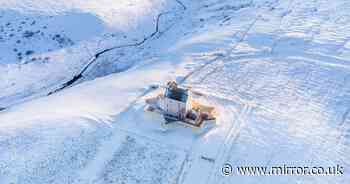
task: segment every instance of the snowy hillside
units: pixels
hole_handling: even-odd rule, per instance
[[[72,183],[76,184],[139,183],[145,184],[168,183],[188,184],[235,183],[303,183],[346,184],[350,179],[350,41],[350,2],[343,0],[330,1],[324,0],[164,0],[10,0],[0,2],[0,184],[31,184]],[[202,99],[216,107],[219,113],[216,126],[206,131],[195,131],[177,124],[168,125],[166,132],[161,125],[162,119],[152,117],[144,111],[146,97],[160,91],[149,87],[155,84],[164,84],[169,80],[176,80],[208,95]],[[265,166],[270,167],[282,165],[320,167],[340,165],[345,169],[344,175],[328,176],[244,176],[238,175],[224,176],[220,170],[226,162],[235,166]]]
[[[94,54],[113,47],[122,47],[116,51],[119,56],[110,61],[103,63],[104,67],[95,71],[101,75],[119,71],[129,67],[132,63],[120,62],[115,66],[115,60],[130,56],[134,48],[128,45],[138,44],[148,37],[155,31],[159,14],[165,13],[159,20],[162,24],[159,28],[159,32],[168,29],[176,15],[183,8],[175,2],[169,2],[161,0],[151,1],[142,1],[136,0],[119,2],[115,1],[84,1],[80,0],[72,1],[31,1],[6,1],[0,2],[1,25],[0,36],[1,50],[0,62],[1,84],[2,91],[0,95],[0,107],[5,107],[43,91],[50,91],[58,88],[57,84],[63,83],[81,71],[84,66],[88,64]]]

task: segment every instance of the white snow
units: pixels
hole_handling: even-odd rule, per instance
[[[350,10],[349,2],[345,0],[328,1],[324,0],[305,1],[297,0],[280,1],[276,0],[182,0],[184,7],[176,0],[145,0],[101,1],[93,0],[23,1],[12,0],[0,2],[0,26],[4,26],[4,33],[0,33],[5,39],[0,39],[0,107],[8,107],[0,113],[0,184],[49,183],[97,183],[176,183],[180,184],[205,183],[307,183],[343,184],[350,180],[349,114],[350,102],[349,64]],[[210,95],[201,98],[217,108],[219,114],[217,125],[211,129],[196,131],[177,124],[168,125],[166,132],[161,125],[161,119],[144,112],[144,97],[159,92],[148,87],[154,84],[164,84],[169,79],[185,79],[184,84]],[[343,176],[223,176],[220,171],[224,163],[230,163],[234,166],[279,166],[285,164],[292,166],[333,166],[338,164],[346,168]],[[65,34],[74,44],[55,45],[50,36],[35,37],[25,41],[20,47],[16,46],[17,35],[10,37],[4,36],[12,31],[6,25],[9,21],[17,28],[27,16],[32,20],[36,19],[35,29],[47,25],[46,35]],[[83,78],[70,87],[48,96],[46,94],[74,76],[97,52],[110,47],[138,42],[154,32],[158,15],[163,12],[169,12],[159,19],[159,32],[140,45],[117,49],[105,53],[85,72]],[[24,51],[32,47],[36,53],[19,60],[8,49],[14,47]],[[50,56],[48,61],[27,61],[32,57],[41,57]],[[81,21],[81,26],[75,26]]]

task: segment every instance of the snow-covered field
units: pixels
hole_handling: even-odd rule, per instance
[[[44,1],[34,0],[11,0],[0,2],[0,108],[5,109],[0,112],[0,184],[72,183],[76,184],[137,183],[176,183],[180,184],[207,183],[302,183],[347,184],[350,180],[350,62],[350,3],[346,0],[314,0],[310,1],[294,0],[174,0],[69,0]],[[165,133],[160,121],[144,112],[144,97],[157,92],[148,87],[154,84],[162,84],[171,79],[186,79],[183,83],[210,95],[205,99],[217,108],[220,115],[216,126],[206,131],[197,132],[179,125],[171,125]],[[223,176],[220,169],[226,162],[236,166],[276,166],[287,164],[294,166],[343,166],[346,172],[340,176]]]

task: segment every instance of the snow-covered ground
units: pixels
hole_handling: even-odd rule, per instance
[[[80,72],[82,67],[90,61],[94,54],[113,47],[120,47],[112,60],[94,63],[95,67],[101,67],[94,70],[93,77],[121,71],[135,63],[129,61],[136,51],[133,45],[139,43],[156,31],[157,24],[159,20],[159,32],[165,31],[179,15],[184,8],[175,1],[152,0],[111,1],[81,0],[38,1],[33,0],[26,1],[0,1],[0,53],[0,78],[1,82],[0,107],[9,106],[27,99],[31,99],[30,97],[44,91],[48,92],[54,89]],[[128,58],[127,62],[122,60]]]
[[[350,2],[343,0],[330,1],[324,0],[303,1],[299,0],[280,1],[276,0],[142,0],[103,1],[91,0],[23,1],[12,0],[0,2],[0,71],[0,107],[7,108],[0,112],[0,183],[8,184],[49,183],[100,183],[177,183],[181,184],[204,183],[322,183],[346,184],[350,179],[350,85],[349,81],[350,67]],[[179,125],[171,125],[165,133],[159,119],[155,118],[144,112],[144,97],[158,92],[148,87],[153,84],[163,84],[170,79],[187,79],[183,82],[210,95],[205,100],[217,107],[220,115],[216,127],[202,132],[197,132]],[[345,173],[341,176],[222,176],[221,169],[224,163],[230,163],[234,166],[276,166],[287,164],[294,166],[333,166],[338,164],[344,167]],[[47,96],[73,77],[87,65],[91,58],[95,59],[79,79],[67,88]],[[110,48],[114,48],[97,56],[93,55]],[[35,52],[26,55],[27,49]],[[19,52],[25,55],[20,59]]]

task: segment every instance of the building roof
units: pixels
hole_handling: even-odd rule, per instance
[[[178,88],[167,88],[165,93],[165,97],[167,97],[174,100],[179,101],[186,103],[188,98],[188,90],[186,89],[180,88],[176,87]]]

